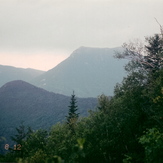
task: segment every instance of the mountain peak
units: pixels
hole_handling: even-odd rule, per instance
[[[36,78],[33,82],[34,85],[41,87],[47,90],[66,95],[71,95],[73,89],[78,97],[96,97],[103,93],[109,96],[113,95],[114,87],[117,82],[121,82],[124,76],[126,76],[125,71],[123,67],[127,62],[124,60],[119,60],[114,58],[115,52],[121,48],[94,48],[86,47],[82,46],[74,51],[68,58],[61,63],[38,78]]]
[[[28,85],[28,83],[22,80],[16,80],[8,82],[1,87],[2,89],[5,88],[17,87],[21,87],[27,85]],[[30,84],[29,83],[29,85],[30,85]]]
[[[10,82],[9,82],[3,85],[0,89],[0,93],[9,91],[10,93],[14,94],[22,92],[28,92],[26,91],[31,92],[34,90],[37,91],[41,91],[46,92],[44,91],[48,92],[47,91],[42,89],[43,88],[39,88],[33,85],[22,80],[15,80]]]
[[[107,55],[114,56],[116,51],[121,51],[122,49],[121,47],[111,48],[105,48],[89,47],[82,46],[80,47],[74,51],[73,52],[70,56],[70,57],[81,56],[79,55],[86,56],[90,56],[92,57],[96,55],[102,55],[100,54],[105,55]]]

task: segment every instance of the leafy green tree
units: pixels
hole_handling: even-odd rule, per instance
[[[83,149],[83,139],[79,139],[77,135],[78,130],[74,130],[76,131],[76,134],[72,134],[72,131],[66,126],[68,125],[64,123],[62,124],[58,123],[51,128],[47,142],[47,150],[48,158],[49,160],[53,160],[54,156],[58,156],[68,163],[72,163],[81,162],[78,160],[80,160],[83,154],[82,147]]]
[[[47,157],[46,150],[47,131],[40,129],[41,130],[34,131],[27,136],[26,139],[23,140],[20,152],[23,152],[23,154],[19,155],[16,152],[14,155],[14,160],[17,162],[23,162],[40,163],[44,163]]]
[[[145,150],[145,162],[150,163],[154,163],[152,162],[158,163],[162,163],[163,157],[162,153],[163,149],[163,133],[159,133],[161,132],[157,129],[155,128],[154,128],[147,130],[144,134],[144,135],[140,137],[139,142],[144,146]]]
[[[148,45],[144,46],[141,44],[133,44],[135,43],[124,44],[125,49],[123,53],[118,56],[121,58],[129,58],[130,60],[129,64],[126,65],[125,69],[129,72],[128,76],[124,79],[122,83],[117,85],[115,89],[115,95],[112,101],[111,107],[113,107],[116,111],[113,115],[118,121],[120,132],[122,136],[122,140],[126,147],[125,159],[135,160],[137,158],[143,162],[143,149],[138,143],[138,138],[142,135],[144,130],[148,128],[158,127],[162,131],[163,124],[162,119],[163,112],[162,111],[162,95],[163,77],[162,60],[163,62],[162,54],[163,50],[163,46],[162,42],[163,40],[159,35],[155,35],[146,39]],[[132,146],[137,147],[137,150],[133,149]],[[142,155],[138,153],[141,151]]]
[[[38,150],[39,149],[44,152],[46,148],[46,144],[48,135],[48,132],[46,130],[40,129],[36,131],[31,134],[27,138],[23,145],[24,145],[24,152],[26,157],[29,156],[29,152],[32,155],[36,153]]]
[[[105,94],[103,94],[99,96],[98,99],[98,108],[100,111],[107,112],[108,107],[109,109],[109,103],[110,105],[109,101],[110,101],[109,97],[104,95]]]

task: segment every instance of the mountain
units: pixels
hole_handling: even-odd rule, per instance
[[[115,86],[117,82],[121,82],[123,78],[126,74],[124,69],[124,65],[128,62],[125,60],[119,60],[114,57],[116,51],[122,51],[122,48],[97,48],[81,47],[74,51],[68,58],[52,69],[37,77],[32,81],[32,84],[45,89],[49,91],[66,95],[70,95],[72,93],[73,89],[78,97],[96,97],[103,93],[109,96],[113,95],[114,86]]]
[[[23,80],[28,82],[32,79],[42,74],[43,73],[45,72],[43,71],[33,69],[29,69],[28,67],[28,69],[18,68],[10,66],[8,66],[0,65],[0,87],[6,83],[14,80]]]
[[[3,147],[3,145],[10,142],[10,137],[16,134],[15,128],[19,126],[23,120],[25,125],[25,126],[29,126],[33,129],[38,129],[40,128],[47,129],[57,122],[64,120],[68,112],[68,107],[70,103],[70,97],[59,94],[52,93],[32,85],[26,82],[19,80],[7,83],[0,88],[0,138],[4,136],[7,140],[4,142],[0,141],[1,145],[0,151]],[[88,115],[88,110],[94,109],[97,104],[97,98],[77,98],[78,111],[80,116],[84,116]]]

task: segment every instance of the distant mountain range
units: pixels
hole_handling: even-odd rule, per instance
[[[3,147],[4,143],[10,142],[10,136],[15,135],[16,129],[14,129],[21,124],[22,120],[26,126],[30,126],[34,129],[42,128],[47,129],[52,126],[52,125],[65,119],[66,114],[67,115],[70,103],[70,97],[50,92],[47,91],[20,80],[14,81],[8,83],[4,85],[0,88],[0,138],[3,137],[7,138],[7,141],[3,142],[0,142],[1,146],[0,151]],[[80,116],[88,116],[88,110],[94,109],[97,105],[97,98],[77,98],[78,111]]]
[[[52,69],[39,76],[34,79],[31,83],[37,86],[53,92],[62,94],[66,95],[70,95],[73,89],[78,97],[96,97],[103,93],[110,96],[113,95],[114,86],[115,86],[117,82],[121,82],[123,78],[126,74],[123,66],[127,63],[127,60],[119,60],[114,57],[116,51],[122,51],[122,48],[95,48],[81,47],[74,51],[68,58]]]
[[[32,84],[36,86],[52,92],[70,96],[73,91],[73,89],[78,97],[96,97],[103,93],[109,96],[113,95],[114,86],[119,82],[121,82],[123,78],[126,74],[123,66],[127,63],[127,60],[121,60],[114,58],[115,52],[118,51],[122,51],[122,48],[98,48],[80,47],[72,53],[69,57],[52,69],[46,72],[30,69],[26,69],[16,68],[8,66],[0,66],[0,87],[7,82],[14,80],[23,80]]]
[[[27,68],[29,69],[18,68],[10,66],[0,65],[0,87],[4,85],[6,83],[10,81],[17,80],[23,80],[29,82],[34,78],[42,74],[43,73],[45,72],[43,71],[38,70]]]

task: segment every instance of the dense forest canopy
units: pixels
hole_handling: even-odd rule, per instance
[[[156,34],[153,36],[146,38],[147,45],[130,43],[128,44],[124,43],[125,52],[116,55],[120,58],[128,57],[130,60],[125,68],[128,72],[128,76],[123,79],[123,82],[115,86],[114,96],[111,99],[104,95],[99,96],[99,103],[97,107],[97,111],[90,111],[89,117],[81,118],[75,113],[77,110],[77,103],[73,93],[69,109],[75,114],[70,113],[67,117],[67,123],[59,123],[51,127],[51,131],[41,130],[34,131],[30,128],[24,129],[23,123],[17,128],[18,134],[12,137],[16,144],[15,148],[11,148],[7,154],[1,156],[0,161],[4,161],[31,162],[37,163],[46,162],[87,163],[86,162],[110,163],[117,162],[129,163],[134,162],[161,163],[163,159],[163,109],[163,38],[161,34]],[[73,121],[73,133],[70,124],[74,117],[71,115],[75,115],[75,121]]]

